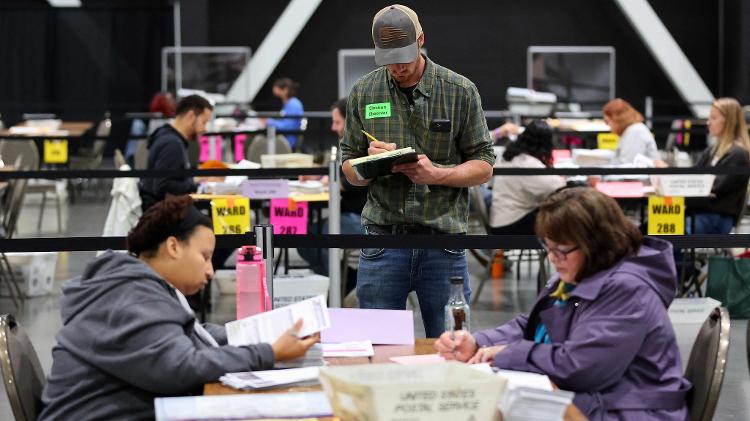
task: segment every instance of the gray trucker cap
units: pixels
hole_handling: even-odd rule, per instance
[[[395,3],[380,10],[373,19],[372,36],[375,47],[375,63],[380,66],[390,64],[413,62],[418,57],[419,51],[417,40],[422,33],[422,29],[416,14],[412,9]]]

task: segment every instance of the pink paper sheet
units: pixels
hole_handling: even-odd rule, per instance
[[[630,182],[599,182],[595,185],[597,190],[611,197],[618,198],[636,198],[644,196],[644,187],[642,182],[638,181],[632,181]]]

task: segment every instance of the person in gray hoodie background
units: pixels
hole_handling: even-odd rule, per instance
[[[445,332],[434,345],[443,357],[471,363],[488,362],[499,368],[545,374],[561,389],[575,392],[574,404],[591,421],[609,420],[629,421],[662,420],[688,420],[686,397],[692,385],[684,377],[674,331],[666,311],[675,296],[677,281],[671,243],[660,239],[643,237],[635,225],[626,218],[615,201],[594,189],[580,187],[562,190],[549,196],[540,206],[535,229],[557,272],[542,291],[527,315],[520,315],[502,326],[474,333]]]
[[[276,361],[284,361],[300,357],[319,339],[319,335],[301,339],[295,335],[304,321],[298,319],[297,324],[274,343],[245,346],[229,346],[224,326],[198,323],[184,296],[194,293],[204,286],[213,273],[211,257],[216,242],[210,221],[194,207],[189,196],[167,197],[146,211],[126,239],[130,254],[107,252],[91,262],[80,277],[75,278],[64,285],[61,306],[63,326],[56,337],[57,343],[53,350],[53,366],[42,397],[43,407],[39,420],[134,419],[154,418],[154,397],[200,394],[205,383],[215,381],[226,372],[271,369]]]

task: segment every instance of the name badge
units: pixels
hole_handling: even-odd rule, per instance
[[[382,103],[377,103],[367,104],[365,108],[365,119],[384,118],[391,117],[391,104],[388,102],[384,102]]]

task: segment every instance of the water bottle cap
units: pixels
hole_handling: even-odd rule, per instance
[[[453,284],[463,284],[464,280],[462,276],[453,276],[451,277],[450,278],[450,283]]]
[[[250,246],[242,246],[238,253],[238,258],[242,261],[248,262],[253,261],[261,260],[262,258],[257,256],[262,256],[262,252],[259,247],[252,245]]]

